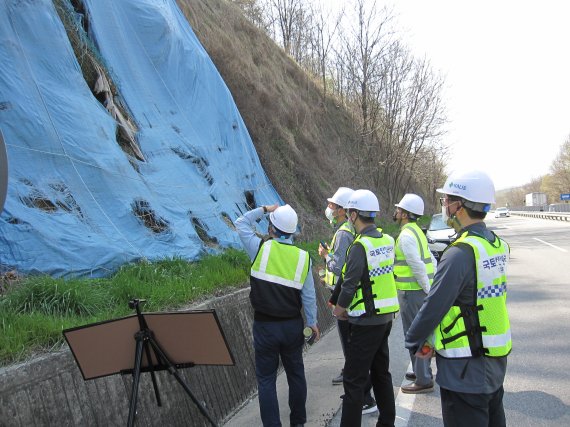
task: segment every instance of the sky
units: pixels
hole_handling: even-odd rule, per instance
[[[570,2],[562,0],[527,1],[523,0],[481,0],[474,2],[455,0],[397,0],[393,4],[400,36],[417,56],[426,56],[433,68],[444,76],[446,83],[443,95],[449,121],[444,141],[453,149],[448,159],[448,172],[465,168],[485,170],[491,177],[497,190],[523,185],[549,172],[550,166],[570,132],[570,24]]]
[[[548,173],[551,165],[570,132],[570,0],[480,0],[476,1],[456,0],[377,0],[378,7],[385,5],[392,8],[398,35],[417,57],[425,57],[430,61],[433,69],[443,75],[446,83],[442,95],[446,108],[448,121],[444,141],[451,149],[446,161],[447,173],[466,168],[483,170],[491,176],[497,190],[523,185]],[[320,0],[334,9],[342,5],[346,11],[355,0]]]

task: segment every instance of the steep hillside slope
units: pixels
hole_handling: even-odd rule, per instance
[[[323,213],[327,199],[340,185],[357,187],[358,183],[349,169],[352,142],[357,138],[351,116],[331,99],[323,100],[321,94],[311,78],[269,38],[244,18],[239,8],[225,0],[177,0],[180,6],[198,37],[215,64],[231,92],[250,133],[265,171],[282,198],[296,208],[300,213],[303,236],[310,236],[326,231]]]
[[[178,256],[192,260],[213,248],[241,245],[231,222],[254,204],[276,203],[280,198],[265,175],[240,115],[227,88],[174,1],[140,0],[40,0],[30,1],[8,0],[0,2],[0,125],[6,141],[10,171],[7,202],[0,218],[0,267],[26,273],[42,272],[58,276],[75,275],[101,276],[130,261]]]

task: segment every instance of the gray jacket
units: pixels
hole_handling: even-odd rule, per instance
[[[437,269],[431,289],[415,319],[406,334],[405,341],[405,346],[414,353],[426,342],[449,309],[457,303],[462,304],[473,304],[476,284],[475,264],[473,250],[466,245],[457,245],[449,248],[444,252]],[[443,388],[453,391],[467,393],[493,393],[503,384],[507,365],[507,357],[498,358],[482,357],[466,359],[450,359],[436,355],[437,369],[437,383]],[[487,228],[484,221],[471,225],[460,231],[459,235],[466,231],[471,231],[493,242],[494,236]]]

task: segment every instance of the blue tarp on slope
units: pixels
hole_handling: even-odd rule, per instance
[[[191,260],[217,247],[241,246],[231,224],[247,207],[245,191],[253,191],[257,205],[280,202],[280,198],[265,175],[245,126],[225,84],[173,0],[84,0],[90,34],[138,128],[137,140],[145,161],[131,159],[116,142],[117,123],[93,95],[84,78],[62,23],[50,0],[7,0],[0,3],[0,128],[4,134],[9,162],[9,179],[7,200],[0,221],[0,266],[26,273],[46,273],[56,276],[101,276],[113,271],[122,264],[141,259],[153,260],[176,256]],[[202,227],[209,238],[196,231]]]

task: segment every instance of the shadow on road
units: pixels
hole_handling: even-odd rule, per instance
[[[505,392],[503,401],[505,409],[520,412],[527,416],[537,419],[550,420],[556,420],[568,415],[569,411],[569,406],[567,405],[557,397],[541,391],[531,390],[532,391],[512,392]]]

